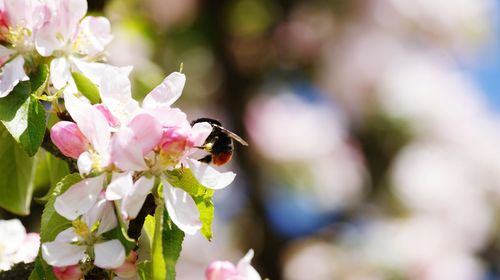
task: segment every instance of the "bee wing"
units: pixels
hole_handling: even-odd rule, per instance
[[[214,124],[212,125],[215,126],[227,134],[228,136],[237,141],[241,144],[245,146],[248,146],[248,143],[239,136],[236,134],[221,126]]]

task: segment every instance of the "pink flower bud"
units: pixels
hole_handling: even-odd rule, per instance
[[[81,270],[79,265],[70,265],[72,266],[60,267],[53,267],[53,271],[55,275],[58,280],[78,280],[83,278],[83,273]]]
[[[118,119],[112,114],[106,105],[102,104],[97,104],[93,106],[98,109],[104,116],[111,127],[118,127],[120,123]]]
[[[137,271],[136,262],[138,257],[137,252],[133,251],[131,251],[129,255],[126,258],[125,262],[119,267],[113,270],[118,277],[126,279],[134,277],[137,273]]]
[[[88,142],[75,123],[66,121],[60,121],[54,125],[51,129],[50,134],[52,142],[57,146],[62,153],[66,156],[77,159],[80,155],[82,153],[87,150]]]
[[[231,262],[227,261],[216,261],[211,263],[207,269],[206,268],[205,275],[207,280],[228,280],[239,275],[237,269]]]

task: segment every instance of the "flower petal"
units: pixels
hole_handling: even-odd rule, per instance
[[[243,279],[250,280],[261,280],[261,278],[258,272],[252,267],[250,263],[254,255],[254,252],[251,248],[246,255],[238,262],[237,267],[238,272],[239,276]]]
[[[29,2],[26,0],[4,0],[3,2],[4,10],[7,15],[9,26],[14,27],[21,26],[25,26],[27,22],[32,19],[28,19],[28,11],[30,11],[31,1]]]
[[[224,188],[230,184],[231,184],[234,179],[236,174],[232,172],[220,172],[205,163],[200,162],[196,160],[191,159],[187,159],[186,161],[193,174],[198,180],[202,185],[208,188],[216,190]]]
[[[236,268],[231,262],[227,261],[216,261],[211,263],[208,267],[205,272],[206,279],[209,280],[226,280],[233,279],[237,277],[238,277],[238,272]]]
[[[24,58],[20,55],[9,62],[2,67],[2,72],[0,78],[0,98],[8,95],[20,81],[25,81],[30,79],[26,74],[24,70]]]
[[[36,32],[36,50],[43,56],[51,56],[55,50],[65,50],[76,35],[78,28],[78,24],[87,11],[87,0],[60,0],[58,1],[46,1],[48,5],[52,9],[51,18],[47,20],[45,24]]]
[[[12,55],[16,52],[4,46],[0,45],[0,60],[1,64],[5,63],[9,58]]]
[[[101,96],[103,102],[108,108],[114,116],[118,118],[122,124],[127,124],[132,116],[134,116],[139,109],[139,105],[137,101],[132,98],[130,81],[128,77],[131,69],[130,67],[107,67],[106,69],[98,72],[100,78],[101,78],[100,82]]]
[[[85,252],[86,246],[80,246],[74,245],[64,242],[54,241],[52,242],[47,242],[42,244],[41,249],[43,258],[49,265],[54,266],[62,267],[63,266],[75,265],[76,264],[85,257]]]
[[[132,189],[134,184],[132,178],[132,172],[126,172],[120,173],[114,172],[111,183],[108,186],[106,190],[106,200],[114,200],[123,199]]]
[[[97,201],[82,217],[82,218],[90,229],[100,220],[103,215],[104,209],[107,202],[104,198],[102,194],[100,192],[100,196]]]
[[[128,81],[128,77],[133,68],[132,66],[120,67],[115,66],[103,63],[87,62],[72,56],[70,60],[76,70],[78,70],[94,83],[101,88],[101,94],[106,96],[111,95],[118,98],[120,95],[131,96],[130,86],[130,82]],[[103,90],[103,84],[109,84],[112,89],[127,89],[128,84],[128,93],[125,91],[114,92],[114,90]],[[119,79],[115,77],[119,75]],[[101,96],[104,100],[105,96]]]
[[[64,57],[60,57],[58,58],[54,58],[50,64],[50,71],[51,75],[50,76],[52,83],[56,89],[60,89],[64,87],[69,81],[71,77],[71,73],[69,61]]]
[[[170,106],[180,97],[185,84],[186,78],[184,74],[177,72],[173,72],[163,80],[161,84],[151,91],[145,98],[143,103],[143,107],[147,109],[151,109],[162,105],[166,105]]]
[[[113,204],[112,202],[106,202],[105,206],[103,210],[103,214],[101,220],[97,233],[97,235],[100,235],[118,226],[118,223],[117,218],[114,211]]]
[[[55,30],[54,32],[55,26],[54,24],[48,24],[37,31],[35,39],[35,47],[38,53],[42,56],[46,57],[51,56],[54,51],[62,47],[64,43],[58,40],[56,36],[54,36]]]
[[[145,176],[141,176],[135,183],[129,194],[126,196],[122,202],[121,209],[126,219],[133,219],[136,217],[145,201],[147,195],[154,186],[155,179],[154,177],[148,178]]]
[[[201,228],[202,224],[199,218],[200,215],[197,207],[194,201],[190,195],[184,191],[178,188],[175,188],[162,178],[163,188],[163,193],[168,213],[174,224],[187,234],[193,235]]]
[[[157,120],[161,123],[162,127],[173,127],[189,129],[191,127],[186,114],[177,108],[171,108],[167,105],[162,105],[152,109],[147,109],[150,114],[156,117]]]
[[[133,131],[128,127],[123,127],[113,135],[112,144],[111,159],[113,163],[123,171],[140,171],[145,170],[148,168],[144,160],[141,145],[135,140]]]
[[[95,259],[94,264],[101,268],[107,269],[120,267],[124,263],[125,259],[125,250],[123,246],[117,239],[101,243],[99,243],[94,245]]]
[[[69,243],[80,241],[84,240],[80,237],[80,236],[75,233],[75,228],[74,230],[73,226],[62,231],[56,236],[55,241]]]
[[[56,212],[69,220],[73,220],[85,213],[95,204],[102,189],[105,176],[105,174],[102,174],[96,177],[85,179],[72,186],[65,192],[56,198],[54,205]]]
[[[64,99],[66,108],[77,124],[82,133],[92,145],[92,146],[98,153],[101,157],[102,165],[106,165],[109,158],[109,147],[111,134],[109,125],[106,119],[98,109],[91,105],[80,100],[75,96],[71,94],[65,94]]]
[[[25,263],[29,263],[34,261],[38,253],[40,245],[40,235],[37,233],[29,233],[24,240],[24,242],[22,246],[16,252],[14,256],[12,257],[15,263],[23,262]]]
[[[26,231],[20,220],[16,219],[9,220],[0,220],[0,242],[2,249],[2,255],[4,254],[6,255],[11,254],[18,250],[21,246],[26,236]]]
[[[135,140],[140,147],[143,155],[147,155],[155,146],[157,146],[163,133],[162,128],[160,124],[155,117],[148,113],[141,113],[134,116],[134,117],[127,126],[133,131]]]
[[[91,154],[87,151],[85,152],[84,152],[78,157],[77,164],[79,172],[82,176],[86,175],[90,173],[92,169],[92,161]]]
[[[211,133],[213,128],[212,127],[208,122],[201,122],[193,125],[191,132],[191,142],[192,140],[194,146],[202,146],[204,143],[206,139],[210,134]]]
[[[108,19],[104,17],[100,17],[86,16],[80,23],[78,37],[84,38],[80,41],[85,45],[80,45],[79,48],[84,50],[87,55],[94,56],[104,51],[105,47],[110,43],[113,37],[111,33],[111,27],[110,23]]]

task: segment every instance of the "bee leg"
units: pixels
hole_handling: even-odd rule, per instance
[[[198,161],[203,162],[208,164],[212,162],[212,155],[208,155],[200,159],[198,159]]]

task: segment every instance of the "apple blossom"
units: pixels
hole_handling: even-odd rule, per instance
[[[2,66],[0,78],[0,98],[7,96],[20,81],[26,81],[30,79],[24,69],[25,58],[30,56],[34,51],[34,36],[44,19],[46,15],[44,8],[39,1],[31,0],[5,0],[1,2],[0,10],[1,18],[0,32],[1,34],[1,40],[6,43],[8,47],[4,46],[0,46],[0,62]]]
[[[79,218],[72,221],[72,227],[60,232],[56,237],[54,241],[48,242],[42,244],[42,256],[49,265],[59,267],[75,265],[84,260],[89,259],[97,266],[101,268],[108,269],[117,268],[121,266],[125,260],[125,250],[120,241],[115,239],[107,240],[102,234],[107,232],[118,226],[112,204],[104,199],[102,194],[98,201],[83,215]]]
[[[194,201],[191,196],[179,188],[175,188],[169,183],[165,172],[183,166],[188,166],[202,185],[212,189],[220,189],[225,187],[233,181],[235,174],[231,172],[220,173],[208,165],[189,157],[199,150],[195,147],[202,146],[212,129],[211,125],[207,123],[197,123],[191,127],[186,115],[178,109],[169,107],[180,97],[185,81],[185,77],[183,73],[174,72],[165,78],[163,82],[146,96],[141,108],[136,107],[133,116],[120,114],[123,109],[133,104],[129,99],[129,86],[119,81],[124,78],[118,75],[113,78],[123,85],[112,90],[113,77],[102,82],[104,104],[109,104],[110,112],[118,115],[122,125],[113,135],[111,146],[111,160],[115,166],[125,172],[141,172],[150,174],[154,176],[145,180],[143,175],[133,182],[131,174],[122,174],[123,183],[109,185],[106,192],[106,197],[111,200],[122,200],[121,211],[126,219],[134,218],[140,209],[148,192],[153,186],[154,177],[159,177],[163,185],[163,193],[166,204],[167,210],[172,220],[180,229],[189,234],[195,234],[201,227],[198,210]],[[125,94],[120,98],[116,97],[119,90]]]
[[[9,269],[14,264],[21,262],[28,263],[33,261],[36,257],[40,244],[40,236],[36,233],[27,233],[24,227],[19,220],[15,219],[10,220],[0,220],[0,271]]]
[[[231,262],[227,261],[216,261],[211,263],[205,272],[206,280],[260,280],[261,278],[257,271],[251,266],[250,262],[254,255],[253,249],[250,249],[246,255],[240,260],[235,267]]]
[[[87,150],[78,156],[78,167],[81,174],[89,174],[92,170],[99,171],[108,166],[110,157],[110,152],[111,130],[107,120],[100,110],[93,106],[71,94],[66,94],[64,97],[66,109],[74,120],[82,134],[83,134],[90,144]]]
[[[73,93],[77,91],[71,73],[74,72],[82,72],[95,83],[100,82],[93,77],[99,77],[99,73],[104,69],[111,66],[95,62],[102,59],[103,53],[106,46],[112,40],[111,29],[109,20],[104,17],[96,17],[88,16],[83,18],[87,11],[87,4],[86,0],[51,0],[46,3],[49,12],[48,18],[44,23],[37,34],[36,39],[36,48],[40,55],[47,57],[54,56],[50,64],[51,80],[56,89],[61,89],[68,85],[67,91]]]

